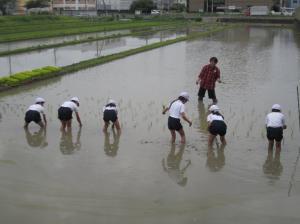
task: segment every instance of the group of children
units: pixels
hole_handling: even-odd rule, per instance
[[[192,123],[185,113],[185,105],[189,100],[189,96],[187,92],[182,92],[176,100],[172,101],[168,107],[163,109],[163,115],[169,110],[168,127],[171,133],[171,142],[174,143],[176,138],[176,130],[181,137],[181,143],[186,143],[185,134],[183,128],[180,122],[180,118],[188,122],[191,127]],[[268,149],[271,151],[274,145],[274,140],[276,143],[276,154],[280,153],[281,149],[281,142],[283,138],[283,129],[287,129],[284,116],[281,111],[281,106],[278,104],[274,104],[272,107],[272,111],[266,117],[266,122],[267,136],[269,143]],[[211,148],[215,139],[219,134],[221,143],[224,145],[226,144],[225,134],[226,136],[227,126],[224,120],[224,116],[220,113],[220,109],[216,104],[212,104],[209,109],[210,114],[207,117],[209,135],[208,140],[208,146]]]
[[[73,97],[69,100],[64,102],[58,109],[58,118],[61,122],[61,126],[60,130],[63,131],[70,130],[74,111],[75,115],[79,125],[81,128],[82,124],[81,119],[79,113],[79,107],[80,105],[78,97]],[[27,129],[30,122],[35,122],[43,128],[47,125],[47,121],[44,109],[45,100],[41,97],[35,98],[35,103],[28,108],[25,114],[25,123],[24,128]],[[110,122],[113,122],[113,127],[117,127],[116,128],[119,133],[121,129],[118,119],[118,113],[117,106],[115,101],[111,99],[108,101],[107,105],[104,106],[103,111],[103,119],[105,124],[103,130],[106,133]],[[43,121],[41,120],[43,116]]]
[[[165,114],[169,110],[168,125],[171,135],[171,142],[175,144],[176,136],[176,131],[178,132],[181,138],[181,143],[185,144],[186,141],[185,134],[183,127],[180,121],[181,118],[187,122],[192,127],[192,121],[187,116],[185,112],[185,105],[189,100],[189,94],[186,92],[182,92],[177,99],[170,103],[169,107],[163,108],[162,114]],[[283,114],[281,112],[281,106],[275,103],[272,107],[272,112],[266,116],[266,121],[267,137],[269,141],[269,150],[272,150],[274,145],[274,140],[276,143],[276,153],[280,153],[281,149],[281,142],[283,138],[283,129],[286,129],[285,119]],[[211,148],[215,139],[219,134],[221,143],[225,146],[226,142],[225,136],[227,130],[227,126],[224,120],[224,116],[220,112],[220,108],[214,104],[209,107],[210,114],[207,117],[209,135],[208,140],[208,146]],[[58,118],[61,122],[61,131],[70,130],[71,126],[73,111],[75,114],[77,120],[81,128],[82,124],[78,109],[80,104],[78,97],[72,97],[69,101],[65,101],[58,109]],[[34,122],[43,127],[47,126],[47,121],[44,109],[45,100],[39,96],[35,101],[35,103],[28,108],[25,115],[25,123],[24,127],[27,128],[30,122]],[[117,105],[114,100],[110,99],[107,104],[103,108],[103,116],[104,124],[103,131],[106,133],[111,121],[114,129],[115,126],[117,130],[120,133],[121,128],[119,123]]]

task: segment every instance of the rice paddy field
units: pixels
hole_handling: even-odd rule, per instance
[[[296,89],[300,78],[300,32],[295,28],[266,27],[250,25],[223,31],[201,39],[182,42],[132,56],[61,77],[38,82],[0,93],[0,216],[3,223],[45,224],[60,223],[150,223],[188,223],[260,223],[264,224],[299,223],[300,183],[299,157],[300,153],[300,143],[299,114]],[[207,144],[208,136],[206,118],[210,102],[206,97],[203,103],[198,103],[196,79],[202,66],[206,64],[211,56],[218,56],[223,83],[217,85],[216,90],[220,108],[228,127],[226,148],[215,142],[213,151],[208,151]],[[190,93],[190,101],[186,104],[187,114],[193,121],[192,128],[183,122],[188,142],[182,146],[177,138],[176,145],[170,144],[170,134],[167,128],[167,115],[161,115],[162,107],[177,97],[182,90]],[[268,155],[265,125],[265,117],[275,102],[280,104],[286,117],[288,127],[284,132],[284,139],[280,158]],[[73,96],[78,96],[80,100],[80,114],[84,125],[81,129],[74,119],[71,133],[60,133],[57,112],[59,105]],[[45,98],[48,123],[46,130],[40,130],[38,126],[31,124],[28,131],[23,129],[25,111],[38,95]],[[122,134],[118,135],[110,129],[108,134],[103,134],[102,108],[110,97],[118,102]]]

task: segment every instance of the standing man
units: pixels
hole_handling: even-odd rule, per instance
[[[214,104],[216,104],[217,100],[215,92],[215,84],[217,80],[220,84],[221,83],[220,76],[220,71],[218,67],[215,65],[218,63],[218,59],[215,57],[211,57],[209,61],[210,62],[209,64],[204,66],[201,71],[196,82],[197,85],[200,84],[200,86],[198,94],[198,99],[199,101],[203,101],[203,97],[205,96],[206,90],[208,91],[208,95],[210,99],[212,99]]]

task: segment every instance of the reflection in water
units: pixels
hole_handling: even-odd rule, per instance
[[[185,147],[185,145],[181,144],[178,152],[176,154],[176,146],[177,145],[173,144],[171,146],[171,150],[167,157],[167,158],[166,162],[164,158],[162,161],[162,165],[165,172],[166,171],[171,179],[179,185],[184,187],[187,183],[187,177],[184,175],[187,169],[190,165],[191,164],[191,160],[187,160],[185,166],[181,169],[180,167]]]
[[[217,172],[221,170],[224,167],[225,163],[225,155],[224,153],[225,145],[221,145],[219,149],[219,146],[216,151],[216,153],[213,148],[209,148],[207,154],[207,160],[206,165],[209,169],[209,170],[213,172]]]
[[[35,132],[31,133],[28,128],[24,128],[27,142],[29,146],[34,147],[38,147],[43,148],[47,146],[48,144],[46,136],[46,128],[40,128],[38,132]]]
[[[199,131],[201,132],[208,133],[207,127],[207,123],[206,116],[207,118],[208,109],[207,111],[203,102],[199,102],[198,104],[199,118],[199,123],[200,121],[199,127]]]
[[[280,176],[281,176],[283,169],[283,167],[280,161],[280,153],[275,153],[275,155],[273,158],[273,150],[268,150],[268,153],[267,158],[264,164],[263,165],[263,172],[271,179],[276,179]]]
[[[113,128],[112,134],[113,132],[113,141],[111,144],[110,139],[110,133],[105,133],[104,150],[107,156],[115,157],[119,148],[120,133],[116,133],[114,129]]]
[[[62,154],[67,155],[73,154],[76,150],[78,150],[77,151],[81,149],[81,144],[80,140],[81,134],[81,128],[79,128],[78,131],[76,139],[76,142],[73,142],[72,130],[64,131],[62,131],[60,143],[60,150]]]

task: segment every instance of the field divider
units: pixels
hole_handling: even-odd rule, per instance
[[[92,37],[79,40],[67,41],[59,43],[53,44],[49,44],[34,46],[25,48],[21,48],[13,50],[4,51],[0,52],[0,57],[11,55],[19,54],[29,52],[42,50],[52,48],[56,48],[78,44],[91,42],[118,38],[132,36],[136,36],[146,34],[150,34],[162,31],[170,31],[175,30],[181,27],[183,25],[174,27],[173,26],[159,28],[155,30],[139,31],[137,31],[132,33],[124,34],[115,34],[107,36],[99,37]]]

